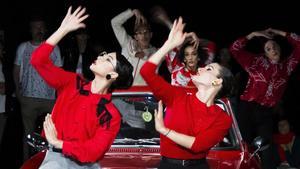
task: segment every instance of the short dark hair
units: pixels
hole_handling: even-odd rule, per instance
[[[220,68],[220,73],[217,77],[223,79],[222,86],[221,90],[217,93],[216,98],[217,99],[225,97],[231,97],[234,93],[235,85],[236,85],[234,76],[233,75],[231,71],[227,68],[221,65],[220,64],[221,70]]]
[[[111,93],[114,89],[126,89],[131,87],[133,82],[133,74],[132,76],[133,71],[133,67],[129,61],[119,52],[116,52],[116,61],[117,59],[116,68],[116,72],[118,73],[118,77],[117,78],[111,85],[109,89]]]

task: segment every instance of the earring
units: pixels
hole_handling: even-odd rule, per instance
[[[215,80],[213,81],[212,82],[212,86],[217,86],[217,82]]]
[[[107,80],[110,80],[111,79],[111,75],[109,74],[107,74],[106,77]]]

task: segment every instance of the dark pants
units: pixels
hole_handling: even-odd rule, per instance
[[[273,120],[272,116],[273,112],[273,109],[265,106],[260,105],[254,102],[252,102],[240,101],[238,107],[237,115],[236,115],[239,125],[243,139],[249,144],[251,144],[254,138],[258,136],[260,136],[270,143],[271,143],[272,139],[273,125]],[[272,152],[271,147],[267,149],[260,153],[261,154],[262,162],[262,168],[265,169],[271,169],[275,168],[275,166],[272,161]]]
[[[196,164],[189,165],[185,165],[185,166],[180,163],[179,164],[177,163],[173,163],[163,159],[160,162],[160,164],[158,168],[159,169],[209,169],[209,166],[206,160],[201,160],[201,162]]]
[[[23,159],[24,161],[28,159],[33,153],[26,141],[26,137],[28,134],[32,134],[32,132],[36,131],[37,119],[42,116],[42,121],[44,120],[44,115],[45,117],[46,113],[51,113],[55,101],[53,100],[26,97],[22,97],[20,98],[21,108],[22,117],[24,128],[24,132],[23,151]],[[42,125],[42,122],[39,124]]]
[[[2,140],[4,132],[5,126],[6,128],[7,114],[5,112],[4,113],[0,113],[0,147],[2,144]]]

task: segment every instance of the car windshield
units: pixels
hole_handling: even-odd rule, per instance
[[[155,130],[154,115],[154,110],[157,109],[158,103],[156,99],[153,96],[151,92],[127,92],[125,93],[114,93],[112,101],[119,110],[122,116],[122,121],[120,130],[113,144],[116,145],[159,145],[160,141],[159,137],[159,133]],[[234,149],[238,147],[238,142],[236,132],[236,130],[232,127],[228,133],[222,141],[216,145],[215,145],[213,149]],[[224,110],[230,115],[231,107],[221,100],[217,100],[216,103]]]
[[[114,142],[114,145],[159,145],[159,133],[155,130],[154,117],[154,109],[156,109],[158,104],[155,98],[150,94],[145,93],[143,94],[136,94],[122,94],[118,95],[118,94],[113,95],[113,99],[112,100],[115,105],[119,110],[122,116],[121,128]]]

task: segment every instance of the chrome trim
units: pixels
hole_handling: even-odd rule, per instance
[[[224,111],[228,113],[233,121],[232,125],[231,127],[233,132],[236,145],[232,147],[228,147],[229,148],[236,149],[240,149],[241,151],[245,151],[244,147],[242,143],[242,139],[238,125],[234,115],[233,110],[231,106],[230,100],[228,98],[225,98],[221,99],[217,99],[215,102],[215,104],[220,105],[218,106],[222,105]],[[213,148],[213,150],[227,149],[225,148],[227,147],[215,147],[217,148]]]
[[[160,148],[160,145],[112,145],[111,148]]]
[[[152,95],[153,97],[153,93],[151,92],[114,92],[113,91],[112,96],[126,96],[130,95],[139,96],[148,95]]]

